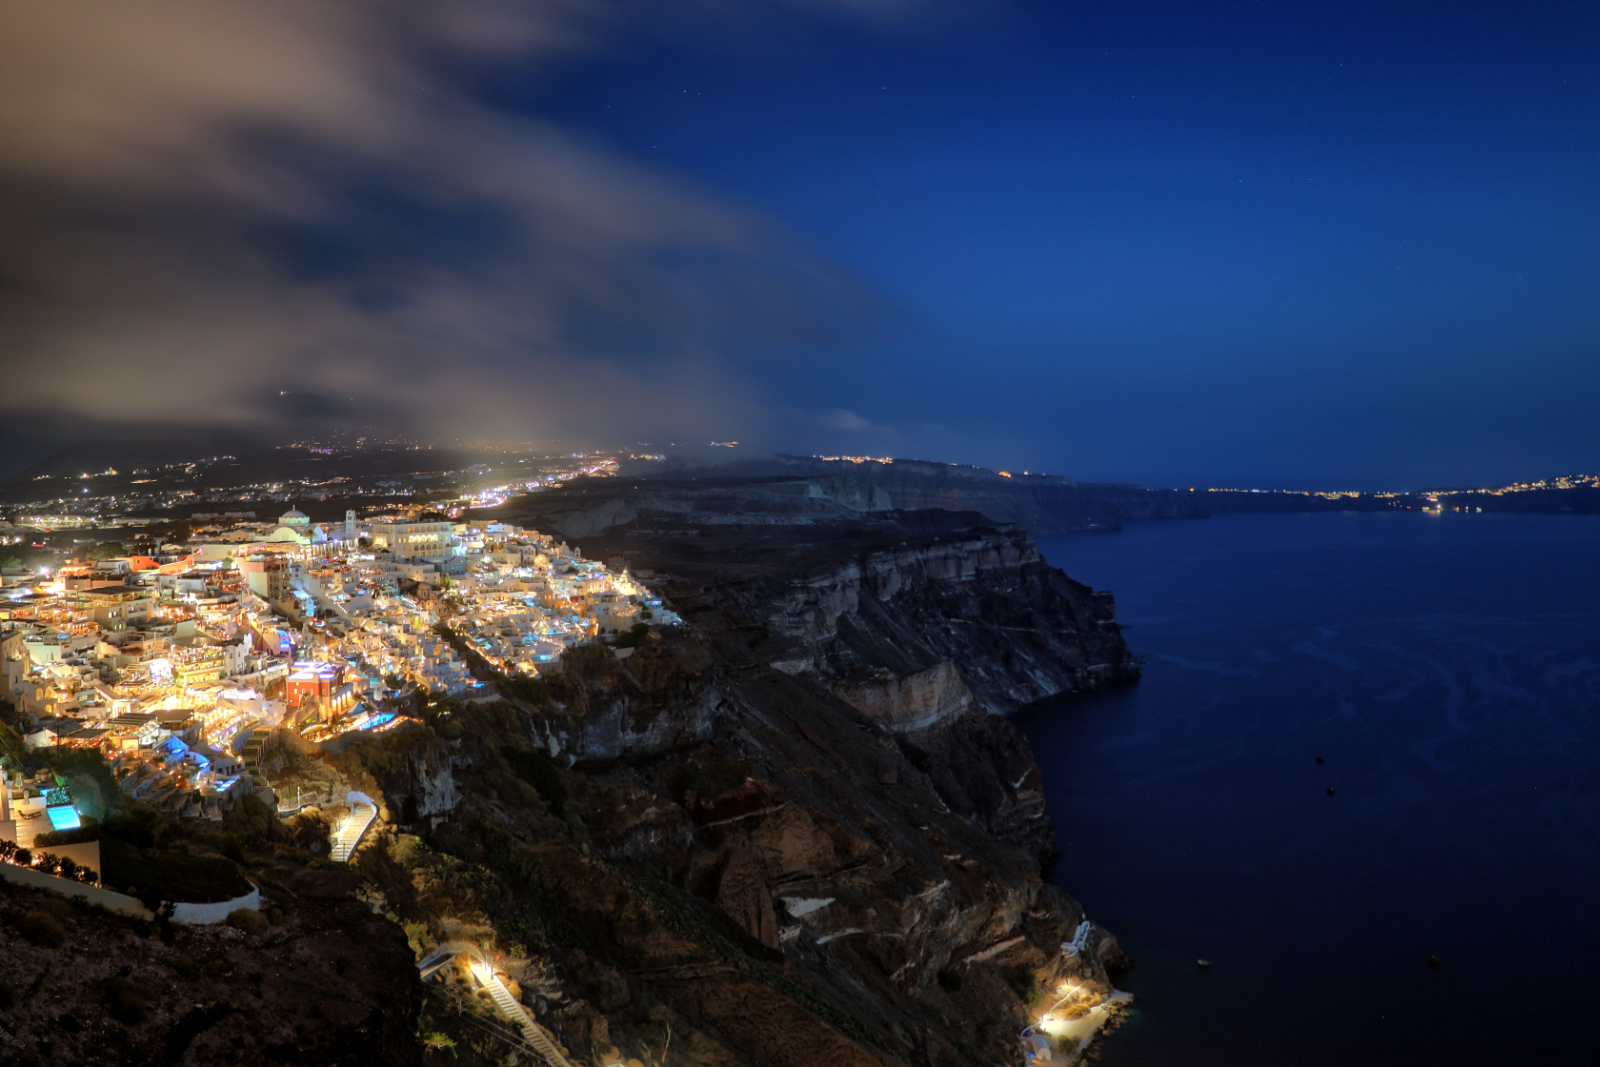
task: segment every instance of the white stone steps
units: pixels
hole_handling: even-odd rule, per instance
[[[344,823],[332,848],[331,859],[340,862],[348,862],[355,849],[376,815],[376,807],[370,804],[358,802],[353,805],[351,813]]]
[[[539,1025],[534,1022],[523,1007],[511,994],[508,988],[487,968],[474,964],[473,969],[475,975],[489,991],[493,1002],[502,1015],[521,1031],[527,1044],[537,1051],[550,1067],[574,1067]]]

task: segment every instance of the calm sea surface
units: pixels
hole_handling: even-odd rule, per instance
[[[1129,1023],[1104,1045],[1104,1067],[1600,1063],[1600,517],[1442,515],[1246,515],[1135,524],[1123,531],[1044,540],[1046,558],[1078,580],[1115,592],[1128,642],[1146,666],[1143,681],[1124,689],[1042,707],[1019,719],[1041,764],[1062,856],[1053,874],[1139,963],[1123,984],[1140,996]]]

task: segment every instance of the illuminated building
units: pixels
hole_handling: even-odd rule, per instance
[[[346,665],[342,664],[307,661],[298,661],[286,680],[285,699],[290,709],[299,708],[309,699],[318,709],[323,717],[332,718],[349,711],[355,702],[354,685],[345,682]]]
[[[244,577],[249,588],[274,608],[288,614],[292,613],[293,600],[290,565],[288,561],[280,556],[264,554],[236,561],[235,566]]]
[[[202,682],[220,680],[226,675],[224,650],[219,647],[175,648],[168,657],[171,663],[174,682],[180,686],[192,687]]]
[[[385,547],[395,556],[404,558],[452,555],[455,543],[453,534],[454,524],[449,522],[412,522],[408,523],[375,523],[372,527],[372,540],[374,547]]]

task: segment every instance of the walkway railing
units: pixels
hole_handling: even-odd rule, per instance
[[[500,1015],[521,1035],[520,1046],[535,1053],[550,1067],[575,1067],[559,1047],[516,999],[490,966],[485,963],[476,949],[459,942],[445,943],[426,959],[418,963],[419,974],[426,979],[460,956],[466,955],[473,978],[490,993],[490,997]]]
[[[574,1067],[570,1062],[510,993],[506,987],[492,971],[482,964],[474,961],[472,967],[474,975],[490,992],[491,998],[502,1015],[522,1030],[525,1041],[540,1053],[550,1067]]]
[[[340,862],[347,862],[376,815],[376,807],[369,799],[356,799],[357,794],[352,794],[351,798],[352,808],[351,813],[342,825],[332,848],[331,859]]]

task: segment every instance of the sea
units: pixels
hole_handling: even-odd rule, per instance
[[[1550,1066],[1600,1063],[1600,515],[1405,514],[1231,515],[1129,524],[1124,530],[1042,539],[1044,556],[1078,581],[1114,592],[1127,641],[1145,669],[1140,682],[1085,696],[1047,700],[1018,716],[1040,763],[1058,841],[1050,876],[1137,961],[1121,985],[1138,996],[1134,1007],[1098,1050],[1102,1067],[1284,1067],[1522,1063]]]

